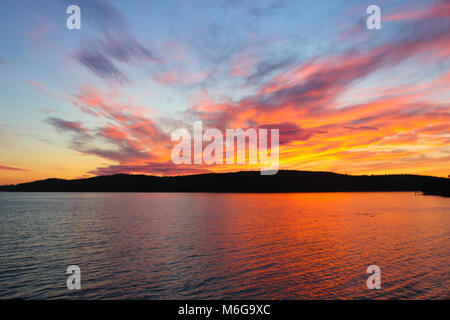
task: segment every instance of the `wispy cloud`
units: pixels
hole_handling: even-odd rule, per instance
[[[88,173],[95,175],[108,175],[120,173],[150,173],[158,175],[179,175],[194,174],[209,173],[213,171],[196,165],[176,165],[171,162],[146,162],[142,164],[118,165],[114,165],[105,167],[101,167]]]
[[[106,0],[97,0],[93,1],[85,0],[81,0],[76,3],[83,9],[83,20],[89,26],[97,30],[98,36],[82,43],[81,45],[72,55],[77,61],[91,71],[96,75],[110,84],[114,83],[123,85],[131,82],[129,75],[119,64],[125,64],[131,67],[136,67],[145,62],[159,62],[160,60],[154,53],[138,40],[134,36],[131,32],[127,21],[120,11],[113,4]],[[59,5],[69,5],[70,1],[63,0]]]
[[[28,171],[27,169],[12,167],[0,165],[0,170],[11,171]]]
[[[101,53],[97,51],[83,48],[81,48],[74,55],[75,59],[91,71],[101,78],[109,82],[113,82],[121,84],[125,84],[129,82],[129,80],[126,74],[118,69],[111,60]]]
[[[80,122],[68,121],[63,120],[58,118],[51,117],[47,119],[45,121],[59,130],[62,131],[67,131],[74,132],[80,134],[87,135],[89,130],[83,126]]]
[[[402,7],[402,9],[383,17],[383,20],[388,21],[416,20],[445,18],[450,17],[450,5],[447,0],[442,0],[434,3],[433,5],[425,7],[415,9],[411,9],[410,5]]]

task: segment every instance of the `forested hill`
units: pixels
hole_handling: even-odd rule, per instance
[[[83,179],[66,180],[60,179],[49,179],[15,185],[0,186],[0,191],[61,192],[256,192],[321,192],[344,191],[420,191],[425,184],[436,183],[446,183],[447,179],[428,176],[412,175],[381,175],[359,176],[346,175],[327,172],[297,171],[283,170],[274,175],[261,175],[259,171],[227,173],[212,173],[195,175],[163,177],[144,175],[137,175],[119,174],[108,176],[101,176]]]

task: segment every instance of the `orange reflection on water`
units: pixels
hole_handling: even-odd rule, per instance
[[[315,298],[319,299],[390,298],[448,298],[449,271],[450,199],[430,196],[417,196],[412,192],[381,192],[373,193],[236,194],[130,193],[114,194],[90,193],[53,194],[35,193],[0,194],[0,213],[3,229],[0,255],[3,297],[72,298],[221,299],[294,299]],[[75,263],[81,267],[83,291],[69,292],[65,289],[65,266]],[[366,268],[373,263],[381,268],[382,289],[373,291],[366,288]]]

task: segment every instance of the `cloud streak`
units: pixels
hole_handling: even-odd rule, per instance
[[[11,171],[28,171],[27,169],[12,167],[0,165],[0,170]]]
[[[76,52],[74,56],[77,61],[83,65],[88,69],[101,78],[108,82],[112,82],[120,84],[125,84],[130,82],[130,81],[126,74],[118,69],[111,60],[104,55],[97,51],[81,48]]]
[[[63,120],[58,118],[51,117],[46,119],[46,122],[51,125],[57,129],[61,131],[68,131],[73,132],[84,135],[87,135],[89,130],[83,126],[80,122],[68,121]]]
[[[115,6],[106,0],[99,0],[91,1],[83,0],[78,3],[83,10],[83,17],[86,17],[87,23],[97,29],[99,33],[98,37],[87,41],[78,48],[72,56],[82,65],[109,84],[114,84],[125,85],[131,82],[130,78],[119,64],[124,64],[130,67],[135,67],[145,62],[157,63],[161,60],[149,49],[134,37],[129,29],[128,23],[125,18]]]

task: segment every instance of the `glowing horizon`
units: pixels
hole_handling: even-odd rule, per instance
[[[450,150],[450,5],[447,1],[396,1],[354,2],[343,0],[326,3],[275,0],[266,2],[210,1],[129,2],[100,0],[17,2],[8,0],[0,2],[2,43],[0,53],[0,92],[2,104],[0,111],[0,185],[52,178],[70,179],[117,173],[173,175],[258,169],[250,165],[176,165],[171,162],[171,132],[179,128],[189,128],[200,119],[206,128],[280,128],[280,170],[328,171],[351,174],[415,174],[445,177],[449,176]],[[379,4],[382,11],[382,30],[368,30],[365,25],[367,4]],[[67,30],[65,8],[72,3],[81,6],[82,30]]]

